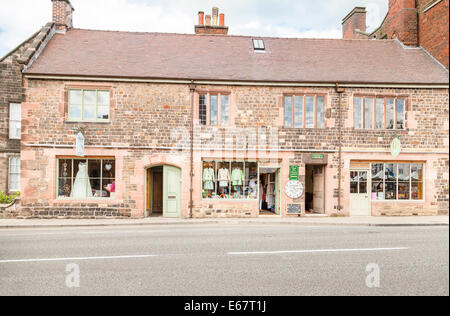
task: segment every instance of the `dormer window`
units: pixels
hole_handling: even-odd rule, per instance
[[[264,51],[265,49],[265,47],[264,40],[260,39],[253,39],[253,46],[255,51]]]

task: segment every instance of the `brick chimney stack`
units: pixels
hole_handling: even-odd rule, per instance
[[[225,24],[225,16],[223,13],[219,14],[219,8],[213,7],[211,15],[205,15],[203,11],[198,12],[198,25],[195,26],[195,34],[220,35],[228,35],[228,28]]]
[[[366,33],[366,16],[367,12],[365,7],[356,7],[343,19],[342,23],[343,37],[345,39],[354,39],[358,37],[355,31]]]
[[[56,30],[64,32],[72,28],[73,28],[73,13],[74,9],[72,5],[69,0],[52,0],[52,6],[53,4],[52,13],[52,20],[56,26]]]
[[[416,7],[416,0],[389,0],[388,22],[385,26],[385,31],[389,38],[398,38],[405,46],[418,46],[418,15]]]

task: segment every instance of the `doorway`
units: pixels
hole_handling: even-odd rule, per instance
[[[163,165],[165,166],[158,166],[147,169],[146,180],[146,186],[147,190],[146,199],[146,212],[148,217],[152,216],[159,217],[157,216],[170,217],[181,217],[181,171],[179,168]]]
[[[371,209],[369,193],[369,189],[371,186],[369,176],[369,170],[350,170],[350,216],[371,216]]]
[[[260,215],[280,215],[279,190],[279,169],[260,169],[259,188],[259,205]]]
[[[325,192],[325,165],[306,165],[305,186],[305,208],[306,214],[325,214],[325,200],[324,196]]]

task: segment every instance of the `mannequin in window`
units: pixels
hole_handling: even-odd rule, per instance
[[[212,197],[211,192],[212,191],[214,190],[214,172],[213,165],[212,163],[208,163],[204,169],[203,174],[203,176],[204,190],[208,191],[206,197],[210,198]]]
[[[234,186],[235,193],[235,197],[237,197],[237,199],[240,195],[240,188],[243,184],[244,180],[244,175],[243,170],[238,166],[240,165],[235,165],[232,171],[231,178],[232,185]]]
[[[225,193],[225,189],[229,187],[230,175],[230,173],[226,163],[225,163],[221,165],[221,167],[218,172],[218,176],[219,186],[221,190],[220,198],[224,198],[226,197]]]
[[[73,187],[71,194],[71,198],[80,199],[84,199],[93,197],[92,189],[91,186],[87,170],[87,164],[85,163],[80,163],[79,165],[79,169],[74,182]]]

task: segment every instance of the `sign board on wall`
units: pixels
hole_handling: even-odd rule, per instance
[[[395,136],[391,142],[390,147],[391,154],[394,158],[398,157],[401,151],[401,142],[398,136]]]
[[[294,199],[300,198],[303,195],[304,191],[304,187],[302,183],[300,181],[296,180],[291,180],[286,184],[285,191],[286,195],[291,198]]]
[[[299,204],[288,204],[287,207],[287,214],[300,214],[302,213],[301,209],[301,205]]]
[[[324,159],[324,154],[311,154],[311,159]]]
[[[85,156],[85,139],[82,133],[80,132],[79,132],[76,137],[76,156],[82,157]]]
[[[299,166],[297,165],[291,165],[289,168],[289,180],[299,180]]]

